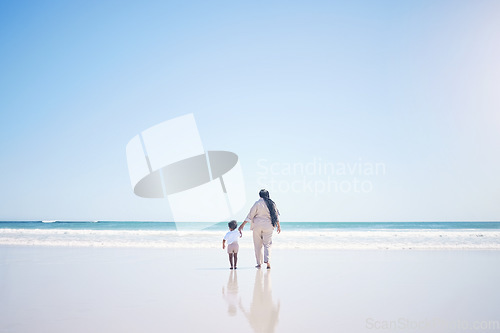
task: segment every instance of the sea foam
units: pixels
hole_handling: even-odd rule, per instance
[[[415,249],[442,249],[457,250],[461,249],[500,250],[500,230],[436,230],[414,229],[412,230],[296,230],[289,231],[285,230],[280,234],[274,233],[273,240],[273,247],[277,249],[359,249],[402,249],[406,250]],[[225,231],[205,230],[180,231],[172,230],[85,230],[63,229],[6,229],[0,229],[0,245],[21,246],[54,246],[77,247],[114,247],[137,248],[163,248],[167,249],[184,248],[219,248]],[[251,231],[245,230],[240,241],[240,247],[245,248],[253,247]]]

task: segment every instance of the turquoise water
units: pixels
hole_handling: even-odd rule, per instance
[[[315,250],[328,249],[419,249],[500,250],[500,222],[346,222],[282,222],[282,233],[273,235],[273,248],[311,249]],[[84,222],[62,221],[47,223],[40,221],[10,222],[0,222],[0,246],[40,246],[158,248],[219,248],[221,239],[227,231],[227,222],[217,223],[190,223],[115,221]],[[252,248],[252,232],[246,226],[240,244],[242,248]]]
[[[126,221],[58,221],[49,223],[45,223],[41,221],[0,221],[0,228],[17,229],[43,229],[96,230],[176,230],[180,229],[217,230],[227,230],[227,222],[215,223],[194,223],[184,222],[180,223],[170,222],[148,222]],[[281,224],[283,229],[294,230],[389,230],[414,230],[418,229],[429,230],[455,230],[465,229],[488,230],[500,229],[500,222],[282,222]]]

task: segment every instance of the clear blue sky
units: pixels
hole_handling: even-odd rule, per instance
[[[280,208],[283,221],[415,221],[500,220],[500,34],[500,1],[272,1],[3,1],[0,5],[0,172],[0,220],[31,220],[54,219],[87,220],[171,220],[170,207],[165,200],[139,198],[133,194],[128,176],[125,146],[134,135],[160,122],[193,112],[206,150],[229,150],[239,155],[245,179],[248,203],[235,218],[243,219],[261,187],[267,187]],[[359,164],[364,166],[362,174],[342,172],[342,167],[353,170]],[[319,173],[320,166],[335,165],[335,172]],[[384,166],[371,174],[369,166]],[[364,185],[362,192],[354,189],[356,183]],[[335,190],[331,184],[344,186]]]

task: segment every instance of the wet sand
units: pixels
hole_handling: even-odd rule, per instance
[[[271,270],[255,269],[251,249],[240,250],[238,269],[231,272],[225,251],[212,249],[121,249],[58,247],[4,247],[0,251],[0,332],[250,332],[399,332],[420,332],[489,331],[484,327],[500,326],[500,289],[496,286],[500,278],[500,251],[449,251],[285,250],[275,249]]]

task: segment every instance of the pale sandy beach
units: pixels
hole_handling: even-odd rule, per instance
[[[221,249],[124,249],[53,247],[15,247],[1,246],[0,254],[0,332],[257,332],[409,332],[435,332],[500,331],[500,290],[497,285],[500,278],[499,251],[466,251],[306,250],[278,249],[274,251],[273,269],[260,271],[253,267],[253,258],[250,249],[241,251],[238,271],[229,271],[226,253]]]

